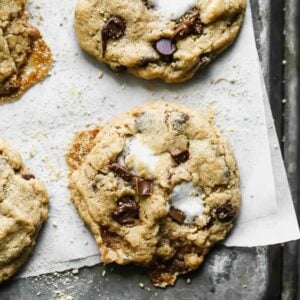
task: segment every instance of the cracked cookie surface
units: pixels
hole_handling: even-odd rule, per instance
[[[27,11],[27,1],[23,0],[1,0],[0,3],[0,103],[17,99],[29,88],[37,82],[43,79],[48,73],[52,64],[52,58],[50,50],[44,41],[39,31],[28,23],[29,15]]]
[[[75,26],[78,39],[81,47],[100,61],[109,65],[113,70],[120,71],[127,70],[130,74],[147,79],[160,78],[167,82],[182,82],[192,77],[198,69],[206,65],[221,52],[233,43],[240,29],[244,16],[246,5],[246,0],[205,0],[195,1],[191,9],[172,20],[158,13],[156,9],[157,1],[132,0],[128,1],[116,0],[111,1],[105,0],[78,0],[75,16]]]
[[[8,279],[15,274],[22,265],[26,262],[33,250],[39,230],[46,219],[48,214],[48,197],[44,185],[38,180],[32,174],[24,165],[19,154],[0,139],[0,282]]]
[[[184,106],[166,102],[154,102],[136,108],[127,113],[116,117],[102,128],[95,131],[82,131],[74,140],[67,155],[67,159],[71,168],[70,179],[71,197],[81,217],[89,227],[95,238],[100,251],[102,262],[124,264],[134,263],[148,268],[150,277],[155,286],[164,287],[175,283],[177,276],[198,268],[211,247],[217,242],[223,240],[232,227],[233,221],[238,213],[240,206],[239,174],[233,154],[230,147],[213,123],[213,117]]]

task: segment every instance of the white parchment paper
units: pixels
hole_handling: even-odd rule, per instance
[[[271,144],[268,135],[268,127],[272,122],[267,123],[263,98],[263,90],[260,78],[258,55],[256,51],[250,11],[248,10],[242,31],[235,45],[192,80],[184,84],[176,85],[168,85],[158,81],[147,82],[126,74],[116,75],[80,50],[77,44],[73,28],[74,0],[35,1],[41,8],[32,10],[36,21],[41,14],[44,20],[39,26],[53,51],[56,62],[50,77],[42,83],[31,89],[20,101],[0,106],[0,136],[21,152],[24,159],[35,175],[44,181],[48,189],[50,197],[50,217],[43,229],[33,256],[20,275],[24,277],[94,264],[99,261],[98,252],[94,240],[80,219],[69,199],[67,175],[68,171],[65,161],[65,152],[76,131],[102,124],[115,114],[126,111],[134,106],[150,100],[164,99],[169,101],[180,102],[198,109],[212,106],[218,111],[216,121],[232,144],[241,171],[241,186],[243,198],[241,212],[235,229],[225,243],[231,246],[252,246],[279,243],[299,238],[299,232],[281,159],[277,150],[271,158],[271,150],[276,143],[274,129],[270,129],[272,137]],[[104,73],[103,78],[99,79],[99,71]],[[276,168],[274,173],[271,160]],[[275,190],[274,179],[278,190]]]

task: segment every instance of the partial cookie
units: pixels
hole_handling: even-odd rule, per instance
[[[68,151],[67,160],[68,165],[73,169],[77,169],[81,164],[83,161],[85,157],[91,150],[94,145],[94,142],[95,138],[101,129],[100,128],[96,128],[92,130],[86,130],[79,133],[75,138],[72,143],[72,145]]]
[[[84,132],[76,137],[67,156],[71,168],[70,179],[71,197],[80,215],[94,235],[101,253],[102,262],[124,264],[134,263],[148,268],[151,280],[155,286],[162,287],[174,284],[178,275],[197,269],[203,261],[204,257],[215,243],[224,239],[232,227],[233,221],[237,215],[240,207],[239,174],[234,156],[228,143],[214,125],[212,116],[200,113],[184,106],[165,102],[157,102],[140,106],[125,114],[120,115],[104,126],[97,134]]]
[[[27,0],[1,0],[0,3],[0,103],[17,99],[30,87],[47,76],[52,64],[52,56],[50,50],[44,41],[39,31],[28,23],[29,15],[27,11]]]
[[[0,282],[8,279],[15,274],[18,270],[26,261],[32,252],[39,231],[48,214],[48,198],[46,190],[44,186],[39,180],[35,179],[34,175],[25,167],[19,154],[12,149],[0,139]]]
[[[170,2],[166,0],[78,0],[75,17],[75,26],[78,39],[81,47],[100,61],[109,65],[113,70],[120,71],[127,70],[130,74],[147,79],[160,78],[167,82],[182,82],[192,77],[198,69],[206,65],[220,53],[233,43],[239,31],[244,17],[246,6],[246,0],[191,0]]]

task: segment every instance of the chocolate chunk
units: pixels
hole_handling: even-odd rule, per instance
[[[186,162],[189,158],[189,150],[187,149],[176,149],[171,152],[172,159],[173,158],[177,164],[180,164]]]
[[[182,211],[173,207],[171,207],[169,211],[169,216],[178,223],[181,224],[183,224],[186,218],[186,217]]]
[[[112,212],[112,216],[119,224],[124,225],[133,225],[138,218],[139,216],[139,206],[134,200],[134,199],[129,196],[121,198],[117,201],[117,205],[118,207]]]
[[[23,174],[21,175],[23,179],[28,180],[35,179],[35,176],[31,174]]]
[[[133,177],[133,186],[135,187],[136,193],[139,196],[150,196],[152,193],[152,181],[150,180],[144,179],[139,177],[135,177],[134,179]]]
[[[135,176],[130,171],[125,168],[127,167],[122,166],[117,163],[114,163],[109,167],[111,171],[115,173],[118,177],[122,178],[123,180],[127,182],[131,182],[132,180]]]
[[[155,43],[155,48],[161,55],[165,57],[169,57],[173,55],[176,52],[177,48],[175,43],[173,39],[167,38],[162,38]]]
[[[118,16],[114,16],[110,18],[109,18],[105,24],[102,30],[102,38],[103,52],[103,56],[105,52],[107,47],[107,41],[111,39],[115,40],[123,36],[125,32],[126,28],[126,24],[124,19],[122,17]]]
[[[201,35],[203,32],[204,26],[200,18],[199,11],[194,9],[191,13],[182,18],[180,23],[177,25],[173,34],[173,38],[177,40],[185,37],[190,34],[196,34]]]
[[[232,204],[228,202],[216,208],[216,215],[219,221],[224,222],[229,222],[233,220],[236,216],[237,211],[236,210],[232,205]]]

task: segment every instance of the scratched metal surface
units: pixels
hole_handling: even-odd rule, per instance
[[[279,246],[252,248],[232,248],[218,247],[211,252],[202,268],[188,276],[179,280],[175,288],[171,288],[164,290],[154,289],[149,282],[143,269],[131,267],[104,267],[100,264],[94,267],[81,269],[78,275],[68,272],[46,275],[35,278],[13,280],[0,286],[0,299],[6,300],[65,299],[123,299],[222,299],[226,300],[243,299],[280,299],[281,295],[283,299],[296,299],[297,287],[297,243],[291,243],[283,248]],[[282,148],[285,154],[289,177],[291,181],[293,194],[296,200],[299,193],[295,179],[299,169],[299,164],[295,168],[295,163],[298,159],[298,148],[295,144],[295,138],[299,138],[299,133],[295,124],[299,109],[296,102],[298,91],[293,88],[297,82],[297,55],[295,43],[285,45],[285,39],[291,41],[299,33],[292,30],[297,22],[295,16],[295,7],[299,8],[298,0],[290,0],[284,13],[285,0],[251,0],[257,43],[263,70],[270,98],[278,133],[280,137],[286,136]],[[293,31],[292,35],[283,35],[283,28],[287,23],[289,31]],[[293,82],[293,86],[287,88],[284,84],[284,77]],[[281,63],[285,54],[289,54],[287,66]],[[283,104],[282,100],[285,96],[289,98],[289,104]],[[187,277],[193,281],[189,286],[186,281]],[[288,16],[293,22],[287,21],[284,15]],[[145,284],[144,288],[138,287],[141,282]]]

